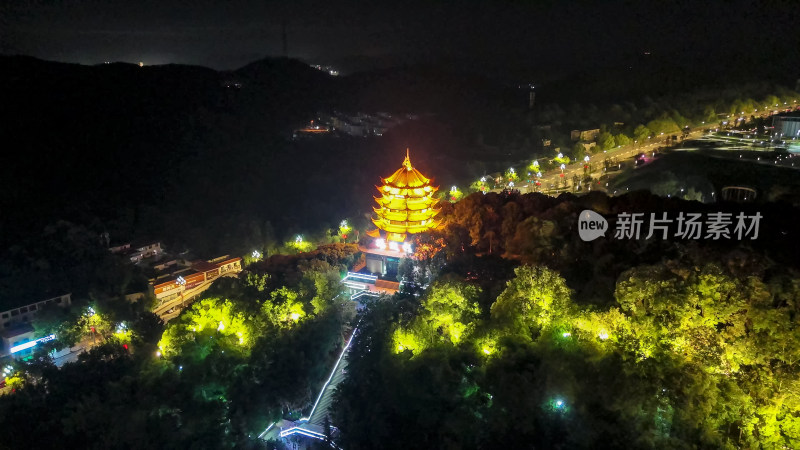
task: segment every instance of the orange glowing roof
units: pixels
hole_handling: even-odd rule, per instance
[[[411,166],[409,152],[407,148],[407,154],[403,163],[403,167],[399,169],[390,176],[382,180],[385,185],[387,185],[398,188],[402,188],[411,187],[411,188],[422,187],[430,183],[432,181]]]

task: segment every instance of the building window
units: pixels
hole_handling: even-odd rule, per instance
[[[20,312],[23,313],[24,313],[28,312],[28,308],[26,307],[22,307],[21,309],[20,307]]]
[[[37,309],[37,305],[33,304],[35,305],[31,305],[29,308],[30,311],[36,311]]]
[[[11,311],[11,317],[18,316],[20,312],[18,311],[20,310],[15,310]]]
[[[5,319],[9,318],[9,313],[3,313],[2,316],[3,319]]]

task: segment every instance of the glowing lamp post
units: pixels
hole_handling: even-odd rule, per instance
[[[349,234],[352,229],[349,225],[347,221],[348,220],[342,220],[339,227],[339,233],[341,238],[346,242],[346,240]]]

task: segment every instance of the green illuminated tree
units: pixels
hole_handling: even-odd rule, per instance
[[[657,136],[662,133],[666,134],[679,132],[680,128],[673,118],[672,118],[666,114],[662,115],[662,116],[647,123],[647,128],[651,130]]]
[[[616,146],[626,146],[631,144],[632,143],[632,139],[626,135],[622,133],[621,133],[614,136]]]
[[[455,344],[463,340],[471,331],[480,312],[477,302],[478,288],[452,279],[442,279],[432,285],[428,294],[421,304],[424,309],[423,320],[432,322],[433,327]]]
[[[611,133],[607,132],[601,132],[597,138],[597,143],[598,147],[602,150],[608,150],[612,149],[615,145],[615,141],[614,137]]]
[[[641,143],[645,142],[652,133],[650,129],[640,123],[633,131],[634,139]]]
[[[555,272],[543,266],[526,266],[516,268],[514,278],[508,281],[506,289],[502,292],[491,308],[492,319],[521,332],[529,337],[537,334],[542,327],[548,326],[569,316],[571,312],[571,293],[564,280]]]

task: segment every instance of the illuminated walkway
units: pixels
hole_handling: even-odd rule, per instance
[[[278,440],[297,435],[309,437],[325,441],[324,427],[325,417],[329,414],[334,392],[339,384],[346,376],[347,360],[346,356],[359,329],[355,327],[348,341],[338,358],[328,378],[316,399],[309,416],[302,418],[295,422],[283,420],[272,424],[259,435],[259,439],[268,440]]]

